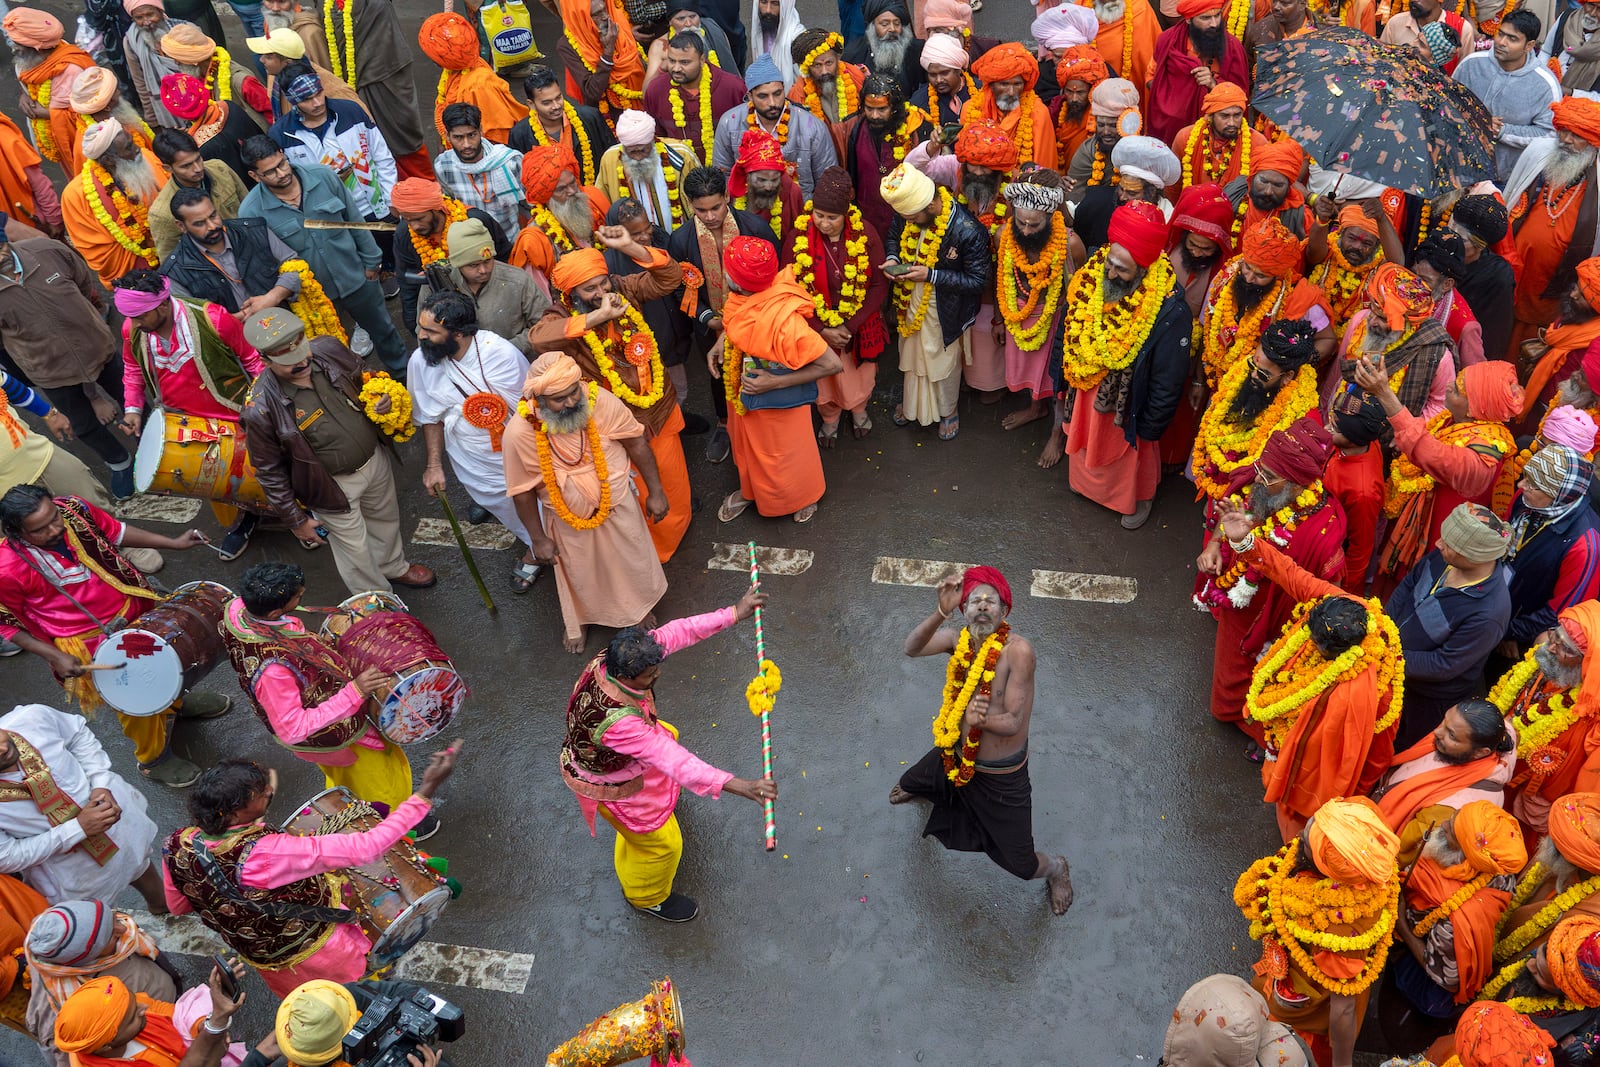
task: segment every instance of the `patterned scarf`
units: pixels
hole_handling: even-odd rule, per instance
[[[708,300],[714,310],[721,313],[726,296],[726,286],[722,264],[722,251],[731,240],[738,235],[737,223],[731,205],[725,215],[719,234],[714,234],[695,216],[695,230],[701,257],[702,269],[706,280]]]

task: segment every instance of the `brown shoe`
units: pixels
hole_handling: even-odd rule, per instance
[[[430,568],[420,564],[413,564],[403,575],[389,578],[390,582],[394,584],[411,588],[426,588],[434,586],[438,580]]]

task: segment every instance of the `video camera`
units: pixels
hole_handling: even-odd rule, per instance
[[[465,1032],[464,1016],[460,1008],[418,987],[405,995],[382,995],[375,997],[342,1041],[345,1061],[355,1067],[406,1067],[408,1055],[425,1045],[433,1046],[458,1040]]]

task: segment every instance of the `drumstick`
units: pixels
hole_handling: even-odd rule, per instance
[[[331,607],[325,606],[297,605],[293,610],[296,611],[321,614],[337,614],[346,612],[348,609],[336,606]]]
[[[85,664],[81,665],[81,669],[85,672],[118,670],[126,668],[126,662],[122,662],[111,664]]]

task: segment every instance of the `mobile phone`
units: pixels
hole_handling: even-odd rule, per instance
[[[962,131],[962,124],[958,122],[942,124],[940,141],[945,145],[953,144]]]
[[[238,1000],[240,993],[240,986],[234,973],[231,961],[221,954],[214,954],[211,958],[214,965],[221,973],[221,979],[220,986],[223,993],[231,1000]]]
[[[901,263],[890,263],[883,267],[884,273],[891,276],[900,276],[908,273],[912,265]]]

